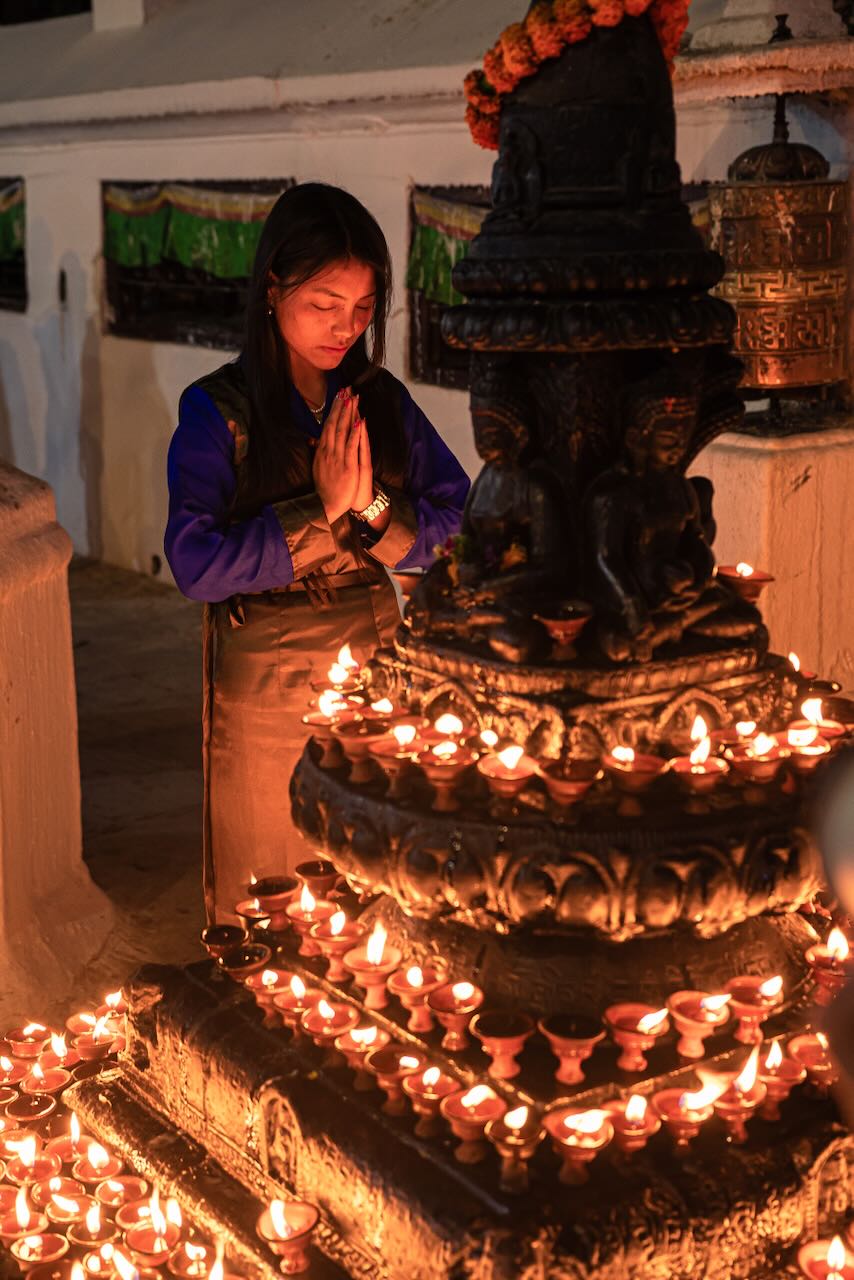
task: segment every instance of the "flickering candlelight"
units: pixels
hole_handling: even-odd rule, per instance
[[[47,1230],[49,1224],[45,1213],[35,1212],[29,1205],[26,1187],[21,1186],[16,1194],[13,1211],[5,1213],[0,1220],[0,1242],[8,1245],[13,1241],[29,1235],[41,1234]]]
[[[455,983],[446,983],[432,991],[428,997],[428,1005],[446,1031],[441,1046],[449,1052],[460,1052],[469,1046],[467,1029],[470,1018],[483,1005],[484,993],[471,982],[463,981]]]
[[[418,751],[423,749],[427,745],[424,740],[418,737],[417,727],[410,723],[393,725],[389,733],[375,739],[369,745],[369,751],[389,779],[388,798],[395,798],[403,794],[403,783],[406,776],[413,771]]]
[[[391,1037],[389,1032],[374,1025],[364,1027],[356,1027],[342,1035],[338,1036],[334,1042],[336,1049],[344,1055],[348,1065],[355,1072],[354,1089],[360,1092],[370,1091],[374,1086],[374,1078],[364,1067],[364,1061],[368,1053],[374,1049],[383,1047],[390,1042]]]
[[[70,1072],[60,1067],[43,1068],[40,1061],[36,1061],[21,1083],[22,1092],[30,1094],[59,1094],[70,1083],[72,1078]]]
[[[779,743],[778,738],[760,731],[753,737],[726,748],[726,754],[736,772],[751,784],[762,786],[767,785],[774,781],[783,764],[791,754],[789,747]]]
[[[111,1052],[116,1033],[115,1025],[112,1021],[110,1014],[97,1018],[91,1030],[77,1035],[75,1042],[75,1048],[81,1060],[86,1061],[98,1061],[103,1059]]]
[[[683,1154],[699,1132],[700,1128],[714,1113],[714,1102],[727,1088],[729,1080],[725,1077],[706,1084],[696,1091],[686,1091],[677,1087],[666,1088],[653,1094],[652,1102],[664,1125],[674,1142],[677,1153]]]
[[[502,1116],[508,1109],[506,1102],[487,1085],[476,1085],[468,1090],[458,1089],[442,1098],[440,1105],[440,1113],[449,1123],[453,1133],[460,1141],[454,1152],[455,1158],[461,1163],[472,1164],[481,1162],[488,1153],[488,1146],[483,1137],[487,1123]]]
[[[454,812],[458,806],[458,799],[455,790],[456,784],[463,772],[476,758],[476,753],[458,742],[446,739],[417,752],[416,760],[434,790],[433,809],[439,812]]]
[[[79,1280],[110,1280],[117,1275],[114,1258],[115,1250],[113,1243],[108,1241],[103,1244],[97,1249],[85,1253],[83,1257],[83,1276]],[[70,1280],[78,1280],[75,1276]]]
[[[16,1143],[16,1153],[6,1164],[6,1178],[14,1184],[27,1185],[58,1176],[61,1168],[61,1162],[58,1156],[40,1150],[41,1144],[36,1134],[30,1133]]]
[[[726,1086],[713,1103],[715,1111],[724,1122],[727,1132],[727,1141],[736,1144],[743,1144],[747,1139],[746,1122],[764,1102],[766,1097],[766,1085],[758,1078],[760,1045],[756,1044],[738,1074],[719,1073],[697,1069],[700,1079],[714,1087],[721,1080]]]
[[[331,732],[350,764],[349,783],[357,785],[367,784],[374,781],[376,769],[371,749],[374,743],[382,739],[387,733],[389,726],[388,719],[380,717],[368,718],[363,715],[347,721],[339,720],[331,726]]]
[[[187,1240],[169,1257],[168,1270],[181,1280],[205,1280],[210,1276],[218,1255],[217,1247],[196,1241]]]
[[[485,1135],[497,1150],[501,1158],[500,1188],[511,1194],[520,1194],[528,1188],[528,1163],[546,1132],[539,1114],[535,1108],[523,1105],[506,1112],[502,1116],[489,1121],[485,1127]]]
[[[131,1202],[143,1199],[148,1194],[149,1184],[144,1178],[133,1175],[125,1175],[119,1177],[109,1178],[98,1184],[95,1193],[97,1200],[107,1208],[116,1209]]]
[[[797,773],[804,774],[813,772],[818,765],[831,752],[831,743],[821,736],[816,725],[805,728],[789,728],[786,733],[777,735],[777,742],[790,752],[790,763]]]
[[[732,996],[731,1011],[734,1018],[739,1021],[733,1036],[742,1043],[751,1044],[762,1042],[762,1023],[783,1001],[783,980],[780,974],[767,979],[751,975],[743,975],[728,981],[726,991]]]
[[[463,721],[453,713],[443,713],[433,723],[433,732],[443,739],[459,740],[463,736],[464,728]]]
[[[308,886],[305,882],[302,886],[298,900],[291,902],[287,908],[287,915],[301,940],[298,954],[306,957],[320,955],[321,950],[317,942],[311,935],[312,926],[327,920],[338,910],[335,904],[327,900],[315,898]]]
[[[180,1242],[182,1231],[182,1217],[180,1208],[173,1199],[167,1201],[165,1213],[160,1204],[156,1189],[151,1198],[149,1217],[138,1222],[125,1231],[125,1243],[135,1263],[142,1266],[157,1267],[163,1264]]]
[[[244,985],[254,996],[257,1004],[264,1014],[264,1026],[277,1026],[279,1019],[274,1004],[274,997],[288,989],[294,973],[278,968],[267,967],[250,974],[245,978]]]
[[[85,1155],[89,1144],[89,1138],[82,1135],[81,1127],[77,1115],[72,1112],[69,1127],[69,1133],[56,1136],[49,1141],[46,1148],[48,1153],[58,1155],[63,1164],[69,1164],[78,1158]]]
[[[712,740],[705,720],[699,715],[694,718],[690,736],[694,745],[689,755],[672,758],[669,765],[682,785],[692,795],[687,807],[690,812],[706,812],[705,807],[698,797],[705,797],[717,787],[730,770],[726,760],[712,754]]]
[[[287,1201],[273,1200],[270,1205],[259,1217],[257,1225],[258,1234],[279,1258],[279,1269],[284,1275],[302,1274],[309,1266],[308,1249],[310,1238],[319,1217],[318,1209],[306,1202],[295,1200]]]
[[[16,1062],[4,1055],[0,1055],[0,1084],[7,1085],[16,1085],[23,1079],[27,1071],[26,1065],[22,1062]]]
[[[523,747],[518,745],[511,745],[498,752],[484,755],[477,761],[477,769],[486,780],[492,794],[503,799],[512,799],[519,794],[538,771],[537,760],[526,754]]]
[[[255,936],[253,931],[259,929],[267,930],[270,923],[270,912],[261,905],[260,901],[257,897],[253,896],[235,903],[234,912],[240,919],[251,936]]]
[[[669,1029],[668,1011],[667,1007],[657,1010],[647,1004],[624,1002],[610,1006],[605,1012],[604,1022],[621,1051],[617,1064],[621,1070],[629,1072],[643,1072],[647,1066],[645,1052],[652,1048],[656,1039],[664,1035]]]
[[[780,1042],[775,1040],[771,1045],[759,1069],[759,1078],[766,1088],[766,1100],[760,1110],[760,1114],[765,1120],[774,1121],[780,1119],[780,1106],[794,1087],[802,1083],[806,1078],[806,1069],[792,1058],[784,1054]]]
[[[328,684],[336,693],[353,692],[360,688],[360,682],[358,676],[360,665],[354,658],[349,645],[344,645],[339,649],[337,657],[327,670],[325,682],[313,682],[312,686],[315,691],[325,689]]]
[[[612,1139],[614,1135],[612,1117],[608,1111],[596,1109],[580,1111],[564,1104],[548,1109],[543,1122],[552,1140],[553,1147],[562,1160],[562,1166],[559,1175],[560,1181],[569,1185],[580,1185],[588,1180],[589,1174],[587,1166]]]
[[[122,1172],[123,1162],[99,1143],[91,1141],[87,1144],[85,1156],[75,1161],[72,1167],[72,1176],[81,1181],[88,1184],[96,1184],[108,1178],[115,1178]]]
[[[36,1208],[45,1210],[52,1199],[56,1195],[72,1199],[77,1199],[86,1195],[84,1185],[76,1180],[58,1175],[54,1175],[34,1183],[28,1188],[31,1201]]]
[[[409,1099],[413,1109],[418,1118],[415,1127],[415,1133],[421,1137],[433,1137],[438,1128],[439,1109],[442,1098],[459,1089],[459,1082],[453,1077],[445,1073],[437,1066],[430,1066],[421,1071],[406,1075],[402,1081],[402,1089]]]
[[[19,1059],[37,1058],[49,1044],[50,1030],[42,1024],[34,1021],[11,1029],[5,1036],[6,1042],[12,1054]]]
[[[602,756],[601,763],[622,796],[617,812],[624,816],[639,816],[642,812],[637,796],[647,790],[669,767],[666,760],[648,753],[638,753],[629,745],[616,745],[611,751]]]
[[[830,1053],[830,1047],[826,1035],[820,1031],[813,1033],[805,1033],[795,1036],[789,1041],[787,1049],[793,1060],[805,1069],[809,1082],[822,1092],[826,1092],[838,1077],[838,1069]]]
[[[75,1037],[79,1035],[92,1031],[98,1019],[94,1012],[82,1011],[71,1015],[66,1019],[65,1027],[68,1033]]]
[[[375,1076],[379,1087],[386,1093],[386,1099],[381,1108],[388,1115],[404,1115],[406,1111],[406,1102],[402,1087],[402,1083],[405,1078],[422,1070],[424,1064],[422,1056],[414,1051],[396,1044],[388,1045],[370,1050],[364,1060],[365,1068]]]
[[[334,726],[339,723],[349,723],[359,718],[362,700],[343,696],[339,690],[325,689],[319,696],[316,710],[307,713],[302,716],[302,723],[311,730],[312,738],[321,749],[320,768],[331,769],[339,766],[342,762],[342,754],[338,742],[333,733]]]
[[[774,576],[764,571],[756,569],[748,562],[742,561],[734,565],[719,565],[716,569],[717,577],[725,582],[743,599],[749,602],[755,602],[766,586],[774,581]]]
[[[445,969],[430,964],[425,966],[411,965],[391,973],[388,982],[388,991],[400,1000],[401,1004],[409,1013],[407,1028],[414,1032],[430,1032],[434,1025],[432,1015],[427,1001],[430,994],[448,981]]]
[[[846,726],[840,721],[825,717],[823,700],[818,697],[810,697],[803,701],[800,708],[802,718],[792,721],[788,727],[789,732],[800,730],[816,729],[822,738],[829,742],[832,748],[847,734]]]
[[[68,1240],[58,1233],[42,1232],[37,1234],[27,1235],[12,1242],[11,1251],[23,1270],[28,1270],[34,1266],[55,1263],[67,1253],[69,1246]]]
[[[113,1241],[117,1238],[119,1231],[115,1223],[103,1215],[103,1206],[96,1200],[91,1200],[82,1221],[78,1219],[69,1225],[67,1235],[70,1242],[78,1246],[89,1248]]]
[[[331,1002],[322,997],[316,1004],[305,1010],[301,1016],[301,1028],[320,1047],[329,1047],[336,1037],[355,1027],[360,1015],[357,1008],[343,1002]]]
[[[402,954],[398,948],[387,943],[387,930],[381,921],[377,921],[370,935],[364,943],[346,952],[343,958],[343,965],[353,976],[355,983],[365,990],[365,1008],[374,1011],[385,1008],[388,1004],[386,985],[388,976],[400,965]]]
[[[697,1059],[704,1057],[703,1041],[727,1021],[732,997],[731,993],[716,994],[693,990],[677,991],[667,998],[667,1006],[680,1037],[677,1043],[677,1052],[682,1058]]]
[[[798,1265],[807,1280],[854,1280],[854,1257],[847,1248],[842,1238],[838,1234],[829,1241],[825,1239],[812,1241],[803,1245],[799,1248],[797,1257]]]
[[[648,1141],[661,1128],[661,1119],[642,1094],[633,1093],[627,1100],[616,1100],[608,1104],[607,1108],[614,1130],[614,1139],[619,1151],[625,1155],[630,1155],[642,1149]]]
[[[343,910],[338,909],[327,920],[319,922],[311,927],[310,934],[328,963],[327,978],[334,982],[342,982],[347,980],[348,972],[343,963],[343,957],[364,936],[364,927],[358,922],[350,921]]]
[[[287,908],[293,900],[300,884],[294,875],[270,875],[256,881],[250,887],[250,891],[269,920],[268,930],[273,934],[285,932],[289,926]]]
[[[290,981],[288,989],[277,994],[273,999],[274,1008],[278,1011],[285,1025],[290,1027],[301,1035],[300,1021],[303,1013],[322,997],[322,992],[315,988],[307,988],[300,975],[293,975]]]
[[[805,956],[816,984],[816,1003],[823,1006],[829,1005],[836,993],[844,984],[849,968],[849,942],[840,928],[834,927],[823,944],[819,942],[807,949]]]
[[[386,721],[395,714],[395,707],[391,700],[386,697],[375,700],[364,707],[362,713],[363,717],[367,720]]]
[[[52,1033],[50,1039],[50,1048],[45,1050],[39,1057],[38,1062],[42,1069],[46,1070],[57,1067],[67,1070],[76,1065],[81,1059],[76,1049],[68,1045],[66,1036]]]

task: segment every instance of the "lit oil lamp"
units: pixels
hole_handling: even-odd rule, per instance
[[[854,1280],[854,1256],[848,1251],[842,1238],[837,1235],[829,1241],[824,1239],[808,1242],[799,1248],[797,1258],[799,1268],[807,1280]]]
[[[484,1134],[496,1149],[501,1159],[500,1188],[511,1194],[521,1194],[528,1189],[528,1164],[546,1132],[539,1114],[535,1108],[522,1105],[487,1123]]]
[[[455,789],[462,774],[477,757],[474,751],[451,740],[447,739],[418,752],[416,758],[418,764],[424,773],[434,792],[432,807],[436,812],[452,812],[457,810],[459,804]]]
[[[44,1213],[34,1211],[29,1205],[26,1188],[21,1186],[15,1196],[14,1209],[5,1213],[0,1220],[0,1242],[7,1245],[26,1236],[41,1234],[48,1230],[49,1222]]]
[[[407,773],[412,770],[417,753],[426,748],[427,744],[418,737],[418,728],[412,723],[403,723],[392,726],[390,732],[374,740],[369,747],[370,753],[378,763],[389,780],[389,787],[386,794],[390,798],[398,798],[406,792],[403,783]]]
[[[560,1105],[547,1110],[543,1123],[552,1140],[553,1147],[562,1160],[562,1166],[558,1176],[562,1183],[575,1186],[585,1183],[589,1177],[588,1165],[613,1138],[614,1130],[611,1114],[604,1110],[594,1110],[580,1111],[567,1105]]]
[[[518,796],[528,783],[538,772],[538,763],[534,758],[526,754],[523,747],[516,745],[511,745],[496,753],[481,756],[477,762],[477,770],[485,779],[492,795],[501,800],[513,800]]]
[[[245,945],[249,940],[249,932],[241,926],[229,924],[209,926],[202,930],[200,937],[202,942],[211,958],[218,959],[231,950]]]
[[[614,1100],[606,1105],[614,1130],[614,1141],[619,1151],[625,1155],[631,1155],[644,1148],[649,1139],[657,1133],[661,1126],[661,1120],[654,1108],[650,1106],[646,1097],[633,1092],[627,1100]]]
[[[844,933],[836,926],[831,931],[825,943],[817,943],[806,950],[805,956],[816,984],[815,1000],[818,1005],[826,1006],[831,1003],[836,993],[844,984],[847,974],[850,948]]]
[[[162,1273],[159,1269],[146,1267],[126,1257],[122,1249],[107,1244],[106,1248],[113,1248],[113,1280],[161,1280]],[[78,1280],[75,1276],[70,1280]]]
[[[708,1084],[695,1091],[686,1091],[677,1087],[666,1088],[653,1094],[652,1102],[675,1146],[677,1153],[684,1154],[698,1134],[701,1126],[714,1115],[714,1102],[727,1087],[728,1079]]]
[[[606,1036],[600,1023],[584,1015],[556,1013],[542,1018],[538,1024],[538,1028],[548,1041],[552,1052],[558,1060],[558,1066],[555,1072],[555,1079],[564,1084],[581,1084],[583,1077],[582,1063],[590,1057],[596,1047]]]
[[[72,1078],[71,1073],[63,1068],[58,1066],[44,1068],[40,1061],[35,1061],[28,1073],[21,1082],[21,1091],[28,1094],[58,1094],[69,1085]]]
[[[400,965],[402,954],[397,947],[387,945],[387,929],[377,920],[370,935],[364,943],[348,951],[343,958],[343,965],[353,976],[355,983],[365,990],[365,1008],[372,1011],[383,1009],[388,1003],[386,985],[388,976]]]
[[[297,1035],[301,1035],[301,1019],[304,1012],[322,998],[322,992],[315,988],[307,988],[300,975],[293,975],[287,990],[281,992],[273,997],[273,1005],[281,1017],[284,1025],[291,1028]]]
[[[333,1045],[336,1038],[355,1027],[359,1020],[359,1010],[353,1006],[342,1002],[328,1001],[322,997],[316,1004],[304,1011],[301,1017],[301,1026],[304,1033],[311,1038],[318,1047],[329,1048]]]
[[[824,717],[823,710],[823,699],[816,697],[805,699],[800,708],[802,718],[793,721],[788,725],[788,730],[807,730],[811,728],[817,729],[820,736],[834,747],[846,736],[847,730],[845,724],[839,721]]]
[[[5,1104],[4,1111],[6,1120],[17,1126],[32,1127],[39,1126],[45,1121],[56,1111],[57,1101],[53,1096],[45,1094],[21,1094]]]
[[[302,884],[299,899],[290,903],[287,908],[287,915],[295,931],[301,939],[298,954],[307,957],[321,955],[321,949],[310,932],[313,925],[329,919],[337,909],[335,904],[327,900],[315,898],[307,884]]]
[[[218,1252],[215,1246],[196,1241],[187,1240],[170,1256],[167,1266],[171,1274],[182,1280],[207,1280],[217,1260]]]
[[[565,810],[578,803],[586,794],[594,783],[603,777],[603,771],[598,762],[589,760],[562,760],[543,765],[538,765],[537,773],[542,780],[551,801],[559,810]]]
[[[277,1026],[280,1020],[274,1005],[274,997],[289,988],[293,973],[282,969],[272,967],[250,974],[245,980],[245,986],[254,996],[258,1007],[264,1012],[264,1026]]]
[[[305,861],[298,864],[295,869],[295,873],[301,883],[306,884],[313,895],[317,898],[328,898],[337,887],[340,878],[336,866],[328,859],[319,856]]]
[[[261,910],[269,920],[269,930],[274,933],[284,932],[289,927],[289,920],[286,912],[300,885],[294,876],[284,876],[266,876],[256,881],[252,887],[255,899],[259,904]]]
[[[388,732],[391,719],[399,717],[400,713],[396,710],[390,698],[384,697],[366,704],[363,708],[362,713],[363,718],[368,721],[381,721],[384,726],[384,732]]]
[[[410,965],[391,974],[388,980],[388,991],[399,999],[401,1004],[409,1013],[407,1026],[410,1031],[424,1033],[432,1031],[434,1026],[433,1018],[427,1002],[431,993],[447,982],[447,975],[444,969],[437,966],[428,965],[424,967],[416,965]]]
[[[772,1122],[780,1119],[780,1106],[794,1087],[803,1083],[806,1078],[806,1069],[792,1058],[784,1055],[779,1041],[775,1040],[771,1044],[770,1048],[759,1069],[759,1079],[766,1087],[766,1099],[760,1110],[762,1118]]]
[[[37,1022],[30,1022],[24,1025],[13,1028],[5,1034],[6,1043],[12,1055],[17,1058],[24,1059],[37,1058],[48,1046],[51,1031],[45,1026]]]
[[[34,1206],[45,1211],[53,1196],[58,1195],[68,1198],[77,1198],[85,1196],[85,1188],[83,1184],[71,1178],[55,1175],[49,1178],[33,1183],[29,1188],[29,1195]]]
[[[726,983],[726,991],[732,996],[731,1011],[738,1024],[734,1032],[735,1038],[745,1044],[761,1043],[763,1038],[762,1025],[766,1018],[783,1002],[783,979],[779,974],[767,979],[751,975],[741,975]]]
[[[71,1172],[74,1178],[87,1184],[97,1184],[108,1178],[115,1178],[122,1172],[123,1162],[99,1143],[90,1141],[87,1146],[85,1155],[73,1163]]]
[[[727,1086],[713,1104],[716,1114],[723,1120],[727,1133],[727,1141],[741,1146],[747,1139],[746,1123],[765,1101],[767,1092],[766,1087],[758,1077],[760,1045],[756,1044],[741,1070],[734,1077],[727,1072],[724,1076]],[[708,1072],[698,1069],[698,1075],[703,1082],[713,1083],[718,1077],[718,1073]]]
[[[66,1019],[65,1028],[72,1036],[77,1036],[92,1031],[98,1019],[95,1012],[83,1011],[71,1015]]]
[[[67,1232],[68,1240],[74,1245],[88,1249],[107,1243],[112,1243],[118,1236],[119,1230],[115,1223],[103,1215],[103,1206],[98,1202],[92,1200],[82,1221],[76,1220],[69,1225]]]
[[[15,1061],[11,1058],[4,1055],[0,1055],[0,1084],[7,1085],[16,1085],[23,1079],[27,1072],[27,1067],[24,1062]]]
[[[344,755],[351,764],[349,779],[350,783],[360,785],[372,782],[375,777],[374,757],[371,750],[372,745],[388,732],[388,720],[383,718],[367,719],[364,714],[347,721],[338,721],[332,725],[332,734],[337,740]]]
[[[666,1003],[680,1037],[677,1043],[677,1052],[682,1058],[699,1059],[705,1055],[703,1041],[725,1023],[729,1016],[729,1005],[733,997],[729,992],[718,995],[696,990],[677,991],[668,997]]]
[[[97,1019],[91,1030],[77,1036],[75,1042],[75,1048],[81,1060],[87,1062],[101,1061],[111,1053],[113,1044],[116,1034],[115,1026],[108,1015]]]
[[[360,665],[355,659],[348,643],[339,649],[336,661],[331,664],[327,671],[325,680],[312,682],[312,689],[319,693],[325,691],[328,687],[338,693],[355,693],[361,689],[361,684],[359,679]]]
[[[44,1071],[57,1067],[68,1070],[76,1065],[80,1060],[79,1054],[75,1048],[68,1045],[66,1036],[52,1033],[50,1039],[50,1048],[45,1050],[37,1061]]]
[[[413,1109],[418,1118],[415,1127],[415,1132],[418,1137],[429,1138],[435,1136],[439,1127],[439,1110],[442,1098],[458,1090],[459,1082],[453,1077],[445,1073],[437,1066],[430,1066],[421,1071],[406,1075],[402,1081],[402,1089],[409,1099]]]
[[[383,1112],[389,1115],[399,1116],[407,1113],[406,1099],[402,1087],[402,1083],[406,1076],[420,1072],[424,1066],[423,1057],[407,1048],[392,1043],[379,1048],[372,1049],[365,1057],[365,1068],[376,1077],[377,1083],[386,1095],[386,1099],[382,1106]]]
[[[729,772],[729,766],[726,760],[711,754],[712,742],[706,723],[702,716],[696,716],[691,731],[691,740],[695,744],[689,755],[676,757],[670,760],[670,767],[683,789],[688,791],[690,797],[685,808],[690,812],[707,813],[706,797],[717,788]]]
[[[432,727],[422,731],[422,735],[432,746],[446,739],[461,744],[465,731],[464,721],[453,713],[447,712],[442,714],[433,722]]]
[[[10,1249],[23,1271],[28,1271],[37,1266],[54,1264],[67,1253],[69,1246],[68,1239],[56,1232],[42,1232],[37,1234],[27,1235],[12,1242]]]
[[[364,934],[364,928],[360,923],[348,920],[345,911],[338,909],[327,920],[316,923],[310,928],[310,935],[324,957],[328,961],[327,978],[334,982],[342,982],[348,980],[349,974],[343,963],[343,956],[361,940]]]
[[[97,1249],[89,1251],[83,1255],[82,1264],[82,1275],[71,1276],[68,1280],[113,1280],[118,1275],[115,1265],[115,1248],[112,1242],[106,1242]]]
[[[789,728],[785,733],[776,735],[778,743],[790,752],[790,765],[798,774],[808,774],[813,772],[823,759],[830,754],[831,744],[820,735],[817,727],[811,726],[807,728]]]
[[[156,1189],[151,1200],[149,1218],[141,1220],[125,1231],[124,1242],[135,1264],[143,1267],[158,1268],[164,1264],[180,1242],[183,1224],[180,1208],[174,1199],[167,1200],[164,1212],[160,1205]]]
[[[622,1050],[617,1062],[620,1070],[635,1073],[644,1071],[647,1067],[645,1052],[652,1048],[656,1040],[669,1030],[668,1009],[664,1008],[657,1010],[645,1003],[623,1002],[611,1006],[605,1010],[604,1020],[614,1042]]]
[[[772,575],[764,571],[756,569],[747,562],[740,562],[734,566],[728,565],[718,565],[716,571],[717,577],[725,582],[744,600],[750,602],[756,602],[764,588],[775,580]]]
[[[36,1134],[29,1133],[17,1143],[17,1152],[6,1164],[6,1179],[18,1185],[27,1185],[58,1176],[61,1169],[61,1161],[57,1155],[40,1150],[41,1144]]]
[[[0,1129],[0,1155],[5,1160],[16,1157],[22,1142],[34,1137],[36,1142],[36,1150],[42,1150],[42,1140],[37,1131],[24,1127]]]
[[[763,733],[757,733],[754,737],[743,743],[726,748],[726,754],[733,768],[743,779],[754,787],[767,786],[775,780],[784,762],[789,758],[791,753],[788,747],[780,745],[776,737]],[[764,803],[764,799],[760,792],[753,793],[748,790],[746,799]]]
[[[303,1274],[309,1267],[308,1249],[311,1236],[319,1218],[319,1210],[306,1202],[295,1200],[288,1201],[274,1200],[258,1219],[257,1232],[259,1236],[279,1258],[279,1271],[286,1275]]]
[[[44,1206],[45,1212],[49,1220],[53,1225],[62,1226],[69,1226],[83,1221],[96,1202],[92,1197],[85,1194],[78,1194],[74,1196],[68,1196],[56,1191]]]
[[[713,730],[710,734],[712,743],[715,748],[743,745],[755,737],[757,733],[757,725],[754,720],[737,721],[734,725]]]
[[[320,767],[327,770],[342,766],[343,757],[339,743],[333,732],[334,727],[340,723],[349,723],[357,719],[360,713],[361,702],[343,696],[341,692],[334,689],[325,689],[318,698],[317,709],[302,715],[302,722],[311,732],[312,739],[321,749]]]
[[[818,1031],[814,1033],[804,1033],[791,1038],[786,1049],[791,1058],[805,1069],[809,1082],[825,1093],[838,1078],[838,1068],[830,1053],[829,1043],[824,1033]]]
[[[219,968],[237,983],[244,984],[249,976],[270,966],[272,951],[268,944],[252,942],[231,949],[217,959],[216,963]]]
[[[618,812],[622,816],[639,816],[643,811],[637,797],[647,791],[651,786],[667,769],[667,762],[658,756],[636,752],[631,746],[616,745],[611,751],[602,756],[602,765],[621,795]]]
[[[257,897],[251,896],[236,903],[234,909],[235,913],[241,920],[245,929],[254,937],[256,929],[267,930],[270,924],[270,913],[264,909]]]
[[[124,993],[120,988],[105,995],[103,1004],[96,1011],[96,1016],[101,1017],[101,1016],[112,1015],[116,1017],[121,1017],[127,1013],[128,1007]]]
[[[141,1223],[147,1223],[151,1221],[152,1204],[157,1202],[158,1193],[155,1189],[151,1197],[143,1199],[129,1201],[119,1207],[115,1213],[115,1221],[120,1230],[125,1233],[131,1228]]]
[[[143,1178],[135,1175],[126,1175],[107,1179],[98,1184],[95,1194],[98,1201],[108,1209],[114,1210],[133,1201],[140,1200],[147,1196],[150,1184]]]
[[[465,1164],[480,1163],[488,1154],[489,1148],[484,1139],[485,1126],[491,1121],[500,1118],[507,1110],[507,1104],[487,1085],[476,1085],[469,1090],[459,1089],[443,1097],[440,1103],[440,1113],[448,1122],[453,1133],[460,1141],[454,1151],[455,1160]]]
[[[442,1048],[450,1052],[459,1052],[467,1048],[470,1042],[467,1033],[468,1025],[471,1017],[483,1005],[484,993],[472,983],[464,981],[455,983],[447,983],[433,991],[428,998],[428,1005],[445,1031],[441,1044]]]
[[[500,1080],[515,1078],[521,1069],[516,1059],[535,1030],[534,1021],[526,1014],[515,1011],[487,1011],[476,1013],[470,1025],[470,1030],[481,1042],[485,1053],[491,1058],[487,1073],[492,1077]]]
[[[334,1043],[336,1048],[345,1058],[349,1067],[355,1072],[354,1089],[359,1092],[367,1092],[374,1088],[374,1077],[364,1068],[364,1062],[369,1052],[389,1044],[391,1037],[389,1032],[374,1025],[364,1027],[355,1027],[344,1034],[337,1037]]]

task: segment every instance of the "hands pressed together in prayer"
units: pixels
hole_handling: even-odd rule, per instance
[[[348,510],[362,511],[370,505],[375,495],[375,489],[369,439],[365,420],[359,416],[357,399],[349,388],[344,388],[336,395],[321,432],[313,460],[313,479],[330,525]]]

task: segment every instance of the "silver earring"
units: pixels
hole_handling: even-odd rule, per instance
[[[272,317],[273,313],[273,308],[269,306],[268,306],[267,311],[267,315]]]

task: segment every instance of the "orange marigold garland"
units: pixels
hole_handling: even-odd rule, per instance
[[[565,47],[585,39],[594,26],[614,27],[626,16],[637,17],[648,11],[670,71],[687,25],[689,0],[537,0],[523,22],[511,23],[484,57],[482,69],[475,69],[465,77],[465,91],[468,102],[466,118],[474,140],[486,149],[498,149],[499,117],[502,97],[513,91],[522,80],[535,73],[541,63],[560,55]]]

